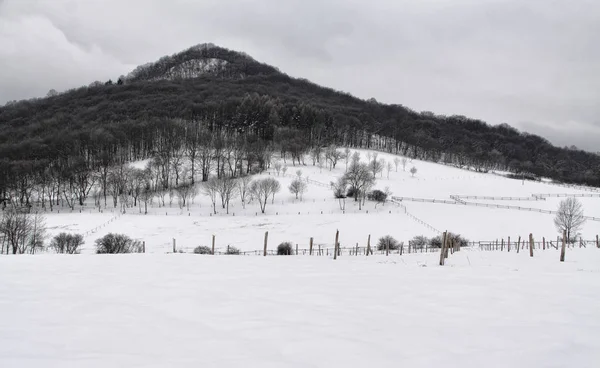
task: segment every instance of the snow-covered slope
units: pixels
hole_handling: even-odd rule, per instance
[[[387,175],[387,170],[378,176],[375,188],[384,190],[387,186],[394,197],[403,198],[401,202],[378,205],[370,201],[361,211],[352,199],[347,199],[345,211],[341,211],[339,201],[333,198],[329,183],[345,173],[345,162],[338,162],[336,169],[320,168],[307,160],[307,166],[292,166],[289,162],[287,173],[279,175],[273,170],[257,177],[273,176],[281,182],[282,191],[276,195],[273,205],[269,200],[265,214],[261,214],[258,204],[252,203],[243,208],[238,197],[231,203],[229,214],[223,208],[217,208],[217,215],[212,214],[211,203],[207,197],[199,193],[188,208],[179,208],[176,195],[170,205],[168,194],[164,207],[155,200],[147,215],[140,214],[140,208],[129,208],[124,215],[111,206],[111,197],[102,214],[96,209],[87,208],[73,213],[65,209],[47,215],[47,222],[52,234],[65,230],[84,233],[86,241],[85,251],[92,252],[94,240],[109,232],[123,233],[146,242],[148,252],[164,252],[172,249],[172,238],[176,239],[178,249],[190,251],[197,245],[209,245],[215,234],[217,250],[225,250],[228,244],[249,251],[262,249],[265,230],[269,232],[269,241],[272,249],[282,241],[289,241],[306,249],[312,236],[316,245],[333,246],[336,229],[340,231],[341,246],[365,246],[370,234],[374,242],[380,237],[388,234],[406,243],[416,235],[434,236],[445,230],[460,233],[472,241],[485,241],[510,237],[514,239],[533,233],[536,240],[555,238],[557,234],[550,211],[555,211],[562,197],[545,197],[538,200],[529,200],[534,194],[557,195],[571,194],[596,196],[578,198],[583,202],[585,215],[600,217],[600,192],[589,190],[569,188],[548,183],[515,180],[491,173],[487,174],[463,170],[448,166],[415,160],[407,163],[405,172],[401,163]],[[302,170],[301,177],[308,182],[308,190],[300,201],[287,188],[295,176],[297,170]],[[600,231],[600,221],[588,220],[581,232],[584,240],[592,240]],[[496,200],[467,198],[475,196],[523,198],[528,200]],[[378,157],[392,163],[397,156],[380,153]],[[437,202],[414,202],[412,198],[433,200]],[[367,160],[368,151],[360,151],[363,160]],[[414,166],[418,171],[413,177],[409,171]],[[456,196],[469,205],[456,202]]]

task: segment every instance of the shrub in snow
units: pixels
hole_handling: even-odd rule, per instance
[[[449,242],[450,246],[455,242],[459,244],[460,247],[464,247],[468,246],[468,240],[462,237],[461,235],[452,233],[448,233],[450,244]],[[441,248],[442,245],[443,235],[438,235],[430,240],[430,246],[433,247]]]
[[[381,202],[385,202],[387,199],[387,194],[380,190],[376,189],[368,193],[367,198],[372,201]]]
[[[346,196],[349,197],[354,197],[356,193],[356,189],[352,186],[350,186],[347,191]]]
[[[292,243],[288,242],[284,242],[280,244],[279,244],[277,248],[277,255],[292,255],[293,249]]]
[[[212,251],[210,247],[206,246],[199,246],[195,248],[193,252],[196,254],[212,254]]]
[[[50,248],[54,249],[57,253],[74,254],[79,254],[80,250],[80,246],[84,244],[83,237],[81,234],[68,234],[63,232],[55,236],[51,241]]]
[[[108,254],[131,253],[142,253],[142,246],[141,242],[132,239],[125,235],[121,234],[116,234],[110,233],[95,241],[96,249],[96,254]]]
[[[410,242],[411,246],[415,249],[421,249],[426,247],[431,241],[430,239],[424,236],[415,236]]]
[[[237,248],[232,246],[228,246],[226,253],[228,255],[238,255],[240,254],[240,250]]]
[[[382,237],[378,240],[377,249],[378,250],[382,251],[388,249],[388,245],[389,246],[389,250],[396,250],[399,248],[399,244],[397,240],[391,236],[389,235],[385,235],[387,236]]]

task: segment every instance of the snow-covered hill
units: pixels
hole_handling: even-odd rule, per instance
[[[110,232],[123,233],[146,242],[147,252],[161,252],[172,251],[172,238],[176,239],[178,249],[190,251],[197,245],[209,245],[215,234],[217,250],[225,250],[228,244],[249,251],[262,249],[265,230],[269,232],[269,241],[273,248],[282,241],[289,241],[306,249],[312,236],[316,245],[333,246],[336,229],[340,231],[341,246],[365,246],[369,235],[375,240],[388,234],[406,243],[416,235],[434,236],[446,230],[460,233],[472,241],[485,241],[510,237],[514,239],[533,233],[536,240],[553,239],[557,234],[550,211],[555,211],[561,198],[548,196],[570,194],[592,196],[577,198],[583,203],[585,215],[600,218],[600,192],[584,188],[574,189],[549,183],[514,180],[492,173],[484,174],[433,163],[414,160],[407,163],[405,171],[400,163],[388,173],[385,169],[377,178],[375,188],[384,190],[387,186],[397,200],[383,205],[370,202],[361,210],[351,198],[346,200],[345,211],[341,211],[339,201],[334,198],[329,184],[345,173],[345,162],[339,162],[334,170],[312,165],[309,159],[306,166],[292,166],[288,159],[288,172],[277,174],[274,169],[257,177],[275,177],[282,184],[282,191],[275,196],[274,203],[268,202],[265,214],[261,214],[258,204],[252,203],[243,208],[239,197],[232,201],[228,215],[223,208],[217,208],[217,215],[212,214],[211,201],[200,192],[186,208],[180,209],[176,196],[163,207],[155,200],[147,215],[143,215],[140,208],[130,208],[123,214],[111,207],[110,201],[102,213],[90,208],[84,209],[82,213],[65,210],[47,215],[47,222],[52,233],[67,231],[85,233],[86,251],[92,252],[94,240]],[[302,179],[308,181],[308,190],[300,201],[287,189],[299,169]],[[580,234],[586,240],[592,240],[600,231],[600,222],[589,219]],[[393,164],[396,156],[378,152],[378,158]],[[376,152],[360,151],[363,161]],[[511,197],[504,200],[492,200],[474,197]],[[414,166],[418,170],[414,176],[409,171]],[[547,196],[536,199],[534,194]],[[436,202],[418,202],[423,199]]]

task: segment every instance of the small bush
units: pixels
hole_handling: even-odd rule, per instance
[[[232,246],[228,246],[226,253],[228,255],[238,255],[240,254],[240,250],[237,248]]]
[[[451,245],[453,244],[453,242],[457,242],[461,248],[464,247],[468,246],[468,240],[462,237],[461,235],[448,232],[450,244]],[[430,240],[430,246],[433,247],[441,248],[442,246],[443,234],[435,237]]]
[[[279,244],[277,248],[277,255],[292,255],[293,253],[293,248],[292,243],[288,242],[284,242],[280,244]]]
[[[133,253],[142,253],[142,243],[136,240],[134,240],[123,234],[116,234],[110,233],[95,241],[96,249],[96,254],[110,254]]]
[[[387,236],[381,237],[378,241],[377,250],[382,251],[388,249],[388,244],[389,246],[389,250],[395,250],[399,249],[399,244],[397,240],[391,236],[389,235],[385,235]]]
[[[210,247],[206,246],[199,246],[195,248],[194,249],[194,254],[212,254],[212,251]]]
[[[431,241],[430,239],[424,236],[415,236],[410,242],[411,246],[415,249],[421,249],[426,247]]]
[[[387,199],[387,194],[384,192],[380,190],[377,189],[372,191],[367,194],[367,199],[378,202],[385,202]]]
[[[63,232],[55,236],[51,241],[50,248],[54,249],[57,253],[72,254],[80,254],[80,248],[84,243],[82,234],[68,234]]]

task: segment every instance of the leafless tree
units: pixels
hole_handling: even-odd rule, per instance
[[[325,157],[326,159],[330,164],[330,170],[335,169],[336,166],[338,161],[342,158],[343,153],[339,151],[335,145],[331,145],[326,149],[325,153]]]
[[[43,249],[46,228],[44,216],[39,213],[31,214],[14,207],[9,207],[3,211],[2,217],[0,220],[0,233],[7,243],[6,254],[10,251],[14,254],[34,253],[38,250]]]
[[[353,189],[355,201],[359,201],[359,211],[361,208],[361,199],[366,198],[366,194],[369,189],[373,186],[375,182],[375,178],[370,169],[367,165],[363,163],[353,164],[349,166],[348,172],[344,176],[345,179],[350,187]]]
[[[238,181],[238,192],[240,195],[242,206],[245,210],[246,201],[249,193],[249,186],[251,182],[251,177],[249,176],[242,176]]]
[[[400,158],[396,157],[395,157],[393,161],[394,163],[396,172],[398,171],[398,167],[400,162]]]
[[[250,192],[254,198],[258,200],[262,213],[266,212],[265,211],[266,205],[269,196],[274,196],[278,192],[279,192],[281,187],[279,182],[273,178],[265,178],[253,181],[250,185]]]
[[[210,177],[205,183],[204,181],[202,188],[202,192],[210,198],[213,206],[213,211],[215,215],[216,213],[216,204],[217,196],[219,189],[219,183],[217,178],[215,177]]]
[[[330,184],[333,191],[334,197],[338,199],[340,210],[345,210],[345,203],[348,183],[344,175],[335,182],[331,182]]]
[[[282,165],[281,161],[276,161],[273,165],[274,168],[278,176],[280,176],[280,173],[283,165]]]
[[[410,170],[410,173],[412,174],[413,178],[414,176],[417,172],[417,169],[414,165]]]
[[[386,167],[387,171],[387,179],[389,179],[390,172],[393,168],[393,166],[391,162],[388,162]]]
[[[80,248],[84,243],[83,236],[80,234],[68,234],[63,232],[57,235],[53,238],[49,247],[53,249],[58,253],[71,254],[77,254],[80,252]]]
[[[189,205],[189,201],[191,197],[195,196],[196,192],[196,186],[190,182],[188,183],[183,183],[176,188],[175,190],[177,194],[179,206],[182,209]]]
[[[237,194],[238,186],[237,179],[227,175],[226,175],[217,180],[218,185],[217,188],[217,192],[221,199],[222,208],[225,209],[227,214],[229,213],[229,205],[231,198]]]
[[[343,156],[345,163],[345,171],[349,170],[348,169],[348,165],[351,159],[351,151],[347,146],[344,151],[344,156]]]
[[[317,146],[310,150],[310,157],[314,166],[318,163],[320,163],[322,158],[322,148],[319,146]]]
[[[287,173],[288,168],[287,166],[283,166],[282,171],[282,172],[285,177],[286,171]]]
[[[372,159],[369,163],[369,168],[372,173],[374,177],[379,173],[383,173],[384,166],[383,162],[379,160],[377,160],[378,155],[379,154],[375,153],[372,155]]]
[[[290,193],[295,194],[296,200],[300,194],[300,199],[302,199],[302,196],[304,192],[305,192],[307,188],[307,184],[299,178],[295,178],[291,183],[289,187]]]
[[[558,231],[561,233],[565,230],[567,233],[567,241],[571,241],[571,234],[576,235],[586,221],[584,216],[582,203],[573,197],[569,197],[560,202],[556,216],[554,220],[554,223]]]
[[[403,170],[404,171],[406,171],[406,167],[408,159],[406,157],[402,157],[401,162],[402,162]]]

